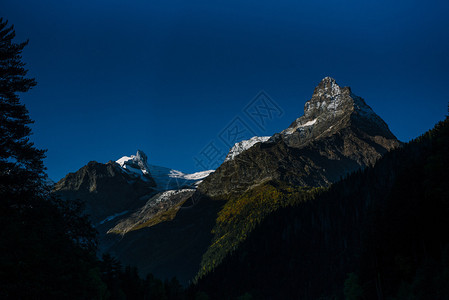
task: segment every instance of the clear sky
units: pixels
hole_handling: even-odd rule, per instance
[[[292,121],[303,114],[304,103],[309,100],[316,85],[324,76],[332,76],[341,86],[351,86],[353,92],[362,97],[389,125],[392,132],[402,141],[407,141],[425,132],[447,114],[449,78],[449,1],[220,1],[95,1],[1,0],[0,15],[15,25],[18,42],[29,38],[30,43],[22,55],[32,76],[36,78],[39,85],[21,97],[35,122],[33,140],[39,147],[48,149],[46,164],[50,178],[57,181],[67,173],[76,171],[90,160],[105,162],[143,150],[148,156],[150,163],[189,172],[211,167],[212,157],[222,157],[228,149],[229,128],[243,129],[240,137],[249,137],[253,134],[271,135],[288,127]],[[270,98],[255,98],[262,89]],[[272,109],[266,110],[260,105],[264,100]],[[266,117],[254,117],[254,108]]]

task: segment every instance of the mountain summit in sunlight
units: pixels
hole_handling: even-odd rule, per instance
[[[365,102],[362,98],[353,94],[349,87],[340,87],[335,80],[326,76],[316,87],[310,100],[304,104],[304,115],[295,120],[288,128],[259,143],[255,143],[237,156],[224,162],[219,168],[199,185],[199,191],[209,196],[220,197],[229,194],[240,194],[255,184],[274,179],[302,186],[326,186],[348,173],[372,164],[386,152],[401,144],[391,132],[386,124]]]

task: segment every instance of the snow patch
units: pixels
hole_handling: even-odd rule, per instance
[[[127,156],[123,156],[123,157],[117,160],[116,163],[117,163],[122,167],[124,167],[124,164],[128,161],[133,159],[135,157],[133,156],[129,157]]]
[[[148,176],[151,176],[147,162],[147,158],[146,154],[142,151],[138,150],[136,155],[126,156],[124,156],[116,161],[121,167],[124,170],[137,175],[141,177],[143,180],[147,181],[149,180]]]
[[[200,183],[198,182],[206,178],[210,174],[214,172],[214,170],[209,170],[188,174],[184,173],[180,171],[164,167],[157,166],[153,165],[149,165],[149,169],[153,178],[156,183],[156,188],[159,190],[171,190],[183,188],[188,187],[195,187]]]
[[[317,95],[321,97],[323,95],[327,98],[331,98],[342,93],[340,86],[339,86],[333,78],[329,77],[325,77],[322,81],[324,87],[317,91]]]
[[[317,119],[316,118],[313,120],[309,121],[304,124],[303,124],[298,127],[306,127],[314,125],[316,123]]]
[[[317,122],[317,118],[314,119],[307,122],[303,124],[299,123],[298,125],[298,122],[295,126],[287,128],[283,133],[287,134],[291,134],[298,130],[304,129],[304,128],[312,126]]]
[[[181,190],[168,190],[158,194],[151,198],[144,207],[150,206],[150,207],[162,202],[164,202],[168,200],[173,196],[175,195],[184,193],[189,192],[193,192],[196,190],[194,189],[183,189]]]
[[[248,140],[246,140],[236,143],[230,150],[224,161],[227,162],[225,161],[233,160],[233,159],[244,151],[250,148],[256,144],[260,142],[265,142],[269,140],[270,136],[264,136],[260,137],[256,136]]]

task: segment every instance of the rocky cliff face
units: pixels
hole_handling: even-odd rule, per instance
[[[111,229],[106,233],[112,233],[124,235],[128,232],[146,227],[150,227],[163,221],[169,221],[173,220],[181,206],[192,196],[195,190],[193,189],[180,189],[178,190],[169,190],[157,194],[148,200],[146,204],[128,217],[121,220]]]
[[[297,119],[285,130],[272,136],[268,141],[259,143],[240,153],[231,160],[226,161],[212,174],[199,185],[198,191],[214,198],[235,194],[239,194],[256,184],[272,179],[276,179],[296,185],[311,186],[324,186],[336,181],[346,174],[359,168],[372,164],[386,152],[400,145],[400,143],[391,132],[385,122],[367,105],[363,99],[352,93],[350,87],[340,87],[331,77],[325,77],[315,89],[311,99],[304,105],[304,115]]]
[[[352,93],[350,87],[340,87],[333,78],[325,77],[318,85],[315,89],[311,99],[304,104],[304,115],[294,121],[288,128],[281,132],[281,137],[286,140],[289,146],[299,148],[312,141],[333,135],[344,128],[351,127],[363,131],[371,137],[379,136],[391,140],[397,140],[390,131],[387,125],[365,102],[362,98]]]
[[[111,161],[105,164],[92,161],[74,173],[70,173],[57,183],[55,185],[55,193],[64,199],[82,199],[86,204],[86,213],[89,214],[94,225],[106,220],[108,217],[138,208],[145,204],[148,195],[154,194],[155,182],[148,174],[144,179],[124,171],[117,163]]]

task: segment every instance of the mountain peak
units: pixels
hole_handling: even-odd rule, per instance
[[[374,136],[379,135],[395,139],[387,125],[365,102],[362,98],[352,93],[350,87],[341,87],[332,77],[324,77],[316,87],[310,100],[305,103],[304,108],[304,115],[295,120],[287,129],[282,132],[287,142],[290,146],[299,146],[307,143],[317,137],[322,137],[329,136],[345,127],[350,126],[357,127],[368,132]]]
[[[327,98],[334,97],[338,95],[343,93],[344,89],[339,86],[334,78],[328,77],[324,77],[320,82],[315,89],[313,96],[319,97],[323,96]]]
[[[384,153],[401,144],[391,132],[386,124],[365,102],[362,98],[352,93],[350,87],[340,87],[332,77],[324,77],[316,87],[310,100],[305,103],[304,110],[304,115],[298,118],[286,129],[279,133],[274,135],[266,142],[256,143],[248,149],[243,145],[250,145],[251,140],[238,144],[230,152],[230,157],[240,147],[246,151],[238,151],[239,158],[231,162],[227,161],[201,183],[198,188],[199,192],[214,198],[225,197],[230,194],[237,194],[242,193],[258,184],[271,180],[279,180],[288,182],[295,185],[312,186],[324,186],[336,181],[342,176],[360,168],[371,165]]]
[[[149,167],[147,163],[147,155],[141,150],[137,150],[137,151],[136,155],[131,155],[130,157],[126,156],[124,156],[116,161],[122,168],[123,169],[129,171],[129,172],[139,174],[137,175],[142,175],[145,180],[147,177],[151,177],[151,175]]]
[[[334,114],[335,111],[342,108],[347,101],[345,101],[351,93],[350,87],[340,87],[334,79],[330,77],[324,77],[316,87],[313,94],[311,99],[307,101],[304,107],[304,115],[307,117],[314,117],[314,118],[323,113],[327,113],[331,110]],[[353,107],[350,105],[344,108]]]
[[[215,170],[210,170],[187,174],[180,171],[164,167],[148,164],[148,159],[146,154],[141,150],[137,150],[136,155],[124,156],[115,162],[128,174],[139,177],[145,181],[154,180],[156,184],[156,189],[160,191],[180,189],[187,187],[195,187],[207,176]]]
[[[143,163],[144,164],[148,163],[147,162],[147,155],[141,150],[137,150],[136,156],[135,156],[138,161]]]

